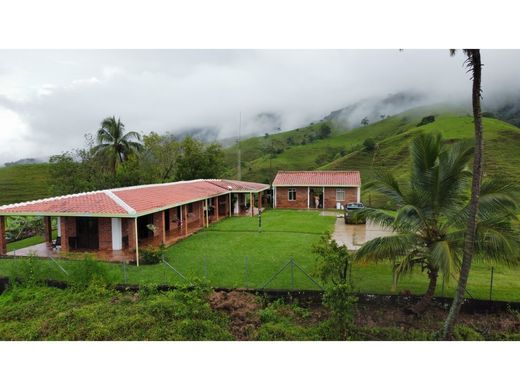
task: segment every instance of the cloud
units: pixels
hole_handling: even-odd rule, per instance
[[[469,102],[471,84],[463,66],[463,56],[450,57],[447,50],[252,50],[105,50],[98,51],[62,50],[15,51],[2,50],[0,54],[0,107],[2,114],[0,118],[0,163],[20,158],[49,155],[83,145],[83,135],[87,132],[95,132],[104,117],[114,115],[121,118],[129,130],[143,131],[178,132],[187,128],[217,128],[223,138],[236,135],[239,115],[241,111],[244,133],[269,129],[274,123],[283,130],[299,127],[323,117],[332,111],[362,100],[408,91],[426,96],[428,101]],[[490,100],[518,92],[520,81],[516,76],[520,60],[520,51],[483,50],[484,71],[483,76],[484,98]]]

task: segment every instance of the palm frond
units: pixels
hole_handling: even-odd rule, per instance
[[[380,261],[397,259],[406,256],[416,248],[417,244],[417,236],[411,233],[406,233],[402,234],[398,234],[390,236],[378,237],[367,242],[356,252],[356,259],[360,261],[373,261],[377,262]]]

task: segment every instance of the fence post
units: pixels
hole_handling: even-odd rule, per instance
[[[294,260],[295,259],[291,258],[290,262],[291,266],[290,268],[291,276],[291,290],[294,290]]]
[[[494,268],[492,265],[491,270],[490,286],[489,299],[490,300],[492,300],[493,281],[494,277]]]

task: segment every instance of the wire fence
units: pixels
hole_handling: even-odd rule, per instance
[[[315,275],[313,265],[291,258],[283,260],[272,257],[247,255],[242,258],[227,259],[224,263],[221,257],[207,255],[187,262],[163,257],[158,264],[137,266],[126,263],[110,263],[96,262],[109,276],[111,281],[118,284],[188,286],[204,284],[212,287],[285,290],[310,290],[321,291],[325,287]],[[502,267],[490,266],[483,270],[479,269],[479,274],[472,272],[466,291],[466,297],[485,300],[520,301],[520,282],[512,278],[509,269]],[[78,274],[77,270],[84,261],[78,260],[74,261],[58,260],[51,257],[46,262],[39,259],[0,260],[0,276],[12,276],[21,278],[48,279],[70,282]],[[400,279],[397,290],[391,290],[392,273],[380,271],[377,275],[355,266],[351,274],[355,292],[362,293],[401,294],[405,293],[422,294],[427,288],[427,279],[424,274],[409,280]],[[448,285],[440,275],[436,295],[444,297],[452,297],[457,286],[456,275],[452,275],[452,280]],[[380,282],[381,278],[386,281]]]

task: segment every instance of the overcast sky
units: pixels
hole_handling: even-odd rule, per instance
[[[301,51],[279,50],[130,50],[76,51],[58,50],[19,51],[0,50],[0,163],[30,157],[44,157],[84,145],[83,134],[96,132],[102,119],[114,115],[122,120],[128,130],[164,132],[196,127],[217,127],[222,137],[234,136],[237,132],[239,112],[242,112],[244,132],[253,131],[258,124],[253,119],[258,113],[271,112],[280,115],[283,130],[295,128],[321,118],[331,111],[368,97],[382,97],[402,91],[426,92],[432,101],[457,101],[470,98],[471,84],[463,66],[464,56],[450,57],[447,50],[336,50],[311,50]],[[484,98],[520,91],[520,50],[504,51],[482,51]]]

